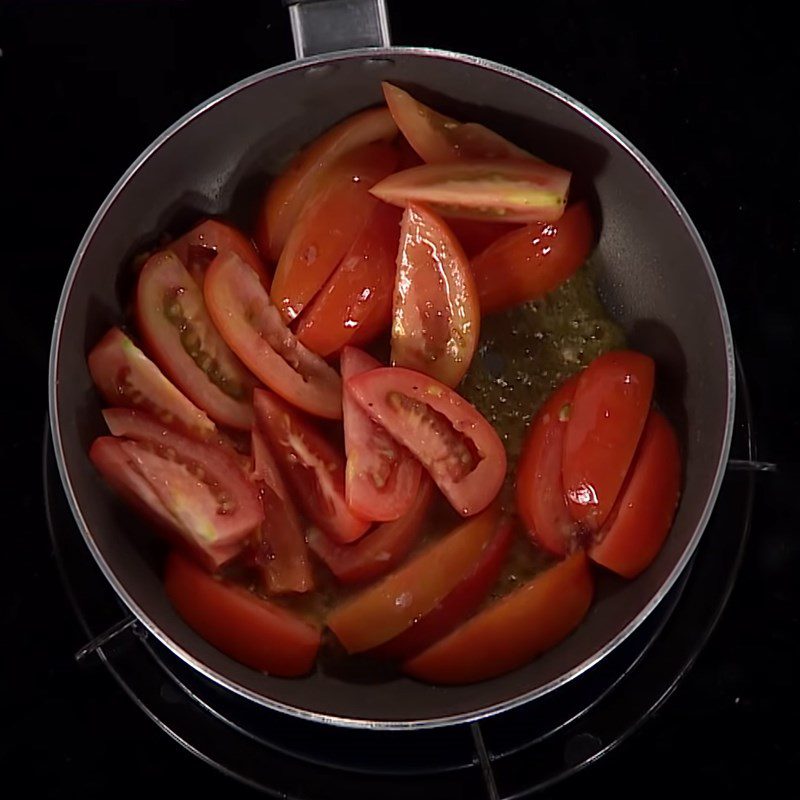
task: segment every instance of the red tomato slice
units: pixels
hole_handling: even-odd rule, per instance
[[[192,562],[173,552],[168,559],[165,572],[165,587],[168,596],[182,618],[205,639],[225,654],[251,668],[279,676],[290,677],[306,674],[312,669],[321,641],[320,630],[285,609],[258,597],[241,587],[214,578],[196,567]]]
[[[262,521],[263,517],[256,488],[245,476],[232,452],[219,446],[191,439],[167,428],[149,415],[135,410],[115,408],[104,410],[103,416],[112,435],[132,441],[122,443],[128,462],[147,482],[173,520],[175,526],[198,544],[226,545],[241,541]]]
[[[271,296],[285,319],[294,320],[322,287],[351,247],[376,204],[375,198],[370,195],[369,189],[392,172],[396,167],[398,156],[397,150],[388,144],[370,144],[346,154],[327,169],[300,212],[283,249],[274,277]]]
[[[255,380],[226,345],[209,319],[201,291],[176,255],[170,251],[154,254],[144,265],[138,280],[136,307],[138,328],[151,355],[172,381],[197,405],[218,422],[239,429],[250,429],[253,420],[251,398]]]
[[[309,413],[328,418],[341,418],[341,380],[337,372],[323,359],[303,346],[285,324],[252,270],[235,254],[229,253],[216,258],[208,269],[204,289],[209,315],[226,341],[257,377],[287,401]]]
[[[410,551],[418,539],[426,516],[434,496],[433,483],[426,477],[422,481],[413,504],[401,518],[380,525],[353,544],[344,545],[336,544],[325,534],[314,528],[309,531],[308,542],[311,549],[325,564],[340,582],[347,584],[367,582],[384,575],[400,563]]]
[[[476,123],[461,123],[440,113],[416,100],[408,93],[390,83],[382,82],[383,92],[391,114],[406,139],[423,160],[429,163],[443,163],[472,158],[533,158],[530,154],[484,126]]]
[[[516,495],[518,512],[534,542],[559,557],[575,550],[581,543],[579,531],[570,514],[564,492],[562,477],[562,456],[564,439],[579,376],[575,375],[549,397],[532,422],[517,468]]]
[[[88,367],[94,382],[109,405],[142,409],[157,418],[163,424],[204,439],[216,436],[216,427],[206,414],[177,389],[163,374],[159,368],[117,327],[111,329],[93,349],[87,358]]]
[[[348,507],[359,517],[377,521],[390,521],[398,519],[408,511],[417,496],[421,474],[421,467],[418,461],[378,425],[374,423],[346,390],[343,396],[343,411],[345,446],[347,459],[345,488]],[[341,362],[342,379],[346,382],[349,378],[383,366],[378,361],[362,351],[348,346],[342,353]]]
[[[500,438],[490,423],[469,403],[443,384],[425,375],[408,369],[394,367],[373,370],[348,380],[347,389],[370,417],[416,456],[456,510],[463,516],[469,516],[485,509],[497,495],[506,474],[506,453]]]
[[[404,660],[425,649],[449,633],[473,614],[477,609],[499,577],[513,538],[513,526],[510,520],[504,520],[500,525],[493,538],[470,573],[432,610],[396,637],[372,651],[371,655],[381,658]]]
[[[395,173],[377,183],[370,189],[373,195],[391,204],[404,206],[411,202],[426,203],[444,216],[512,222],[555,221],[561,217],[566,205],[571,173],[565,170],[533,160],[494,160],[480,159],[447,164],[429,164]]]
[[[308,550],[299,516],[280,474],[273,455],[258,428],[253,428],[254,478],[261,481],[260,490],[264,520],[254,537],[252,552],[254,562],[261,572],[265,589],[270,594],[300,593],[313,590],[314,583]]]
[[[559,221],[546,223],[536,222],[519,229],[510,231],[490,245],[473,259],[472,268],[480,299],[481,312],[485,314],[496,312],[517,304],[540,298],[568,279],[587,259],[595,243],[595,232],[591,215],[586,204],[582,202],[568,207]]]
[[[271,279],[250,239],[234,227],[216,219],[207,219],[168,246],[179,258],[200,287],[202,287],[206,270],[217,254],[235,253],[254,270],[266,291],[270,289]]]
[[[650,409],[654,380],[654,361],[647,356],[630,350],[608,352],[594,360],[580,375],[564,439],[562,474],[564,489],[572,518],[593,533],[601,528],[616,500],[632,461]]]
[[[474,280],[464,251],[442,219],[424,206],[410,203],[404,212],[401,230],[394,292],[391,357],[394,365],[419,370],[451,387],[457,385],[469,367],[478,341],[480,321],[480,312]]]
[[[293,490],[296,500],[308,518],[340,543],[348,543],[358,539],[368,530],[369,522],[354,515],[347,506],[344,495],[345,481],[345,462],[341,454],[311,424],[273,394],[258,389],[253,396],[258,427],[265,436],[282,471]]]
[[[633,578],[645,569],[657,555],[671,527],[680,494],[681,472],[681,459],[677,439],[671,425],[659,412],[651,410],[630,471],[616,504],[589,550],[590,559],[627,578]]]
[[[138,469],[136,462],[129,454],[131,442],[109,436],[103,436],[94,441],[89,452],[90,459],[106,481],[125,501],[154,526],[158,533],[170,542],[186,551],[209,571],[214,571],[238,555],[244,545],[244,541],[229,545],[218,545],[190,536],[166,508],[148,481]]]
[[[272,261],[277,262],[297,218],[309,202],[320,180],[333,163],[347,153],[364,145],[380,141],[390,141],[397,136],[397,128],[388,110],[384,106],[357,113],[335,126],[298,153],[285,170],[272,182],[260,211],[256,229],[255,239],[261,253]]]
[[[398,246],[400,213],[396,208],[378,202],[357,237],[337,268],[300,317],[296,337],[304,345],[325,358],[341,350],[346,344],[361,344],[369,342],[389,327],[391,320],[392,298],[395,273],[395,260]]]
[[[362,652],[373,648],[393,638],[406,629],[417,619],[432,610],[462,579],[479,559],[494,533],[499,513],[497,507],[493,506],[482,514],[466,522],[379,582],[343,602],[328,615],[327,624],[349,653]]]
[[[404,664],[403,669],[407,674],[430,683],[455,685],[476,682],[497,676],[518,668],[561,641],[576,628],[587,612],[593,596],[593,582],[585,553],[581,551],[538,575],[529,582],[481,612],[449,635]]]
[[[450,218],[448,222],[449,227],[458,240],[467,256],[471,259],[478,255],[500,238],[521,228],[518,224],[494,221]]]

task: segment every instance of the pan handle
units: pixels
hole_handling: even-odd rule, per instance
[[[325,53],[363,47],[388,47],[390,43],[388,18],[385,0],[283,0],[284,6],[288,7],[289,11],[296,56],[300,58]]]

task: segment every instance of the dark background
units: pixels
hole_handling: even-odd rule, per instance
[[[797,100],[800,84],[793,24],[767,3],[726,8],[724,14],[703,19],[700,5],[644,4],[636,12],[601,3],[485,3],[480,5],[436,0],[389,0],[394,42],[464,51],[504,62],[548,81],[587,104],[636,143],[682,198],[709,247],[728,300],[734,332],[750,380],[763,458],[779,462],[780,472],[760,479],[752,534],[741,574],[725,616],[693,670],[653,721],[613,753],[551,793],[554,798],[596,790],[631,794],[654,786],[665,792],[761,790],[793,785],[800,760],[798,677],[800,673],[800,538],[796,515],[798,423],[796,394],[800,236]],[[0,4],[0,141],[2,145],[0,337],[3,358],[5,567],[0,598],[0,631],[3,640],[0,764],[5,781],[32,780],[37,795],[99,797],[124,787],[127,795],[171,786],[235,797],[252,794],[196,760],[152,726],[100,666],[77,667],[71,657],[83,639],[58,581],[44,524],[40,462],[49,338],[58,293],[76,247],[97,206],[134,157],[175,118],[235,80],[293,57],[287,17],[277,0],[254,2],[8,2]]]

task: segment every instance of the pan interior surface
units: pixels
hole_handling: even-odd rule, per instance
[[[111,583],[146,626],[179,655],[214,680],[259,703],[326,722],[379,727],[431,726],[473,719],[537,696],[587,669],[635,628],[666,592],[692,554],[716,497],[730,440],[733,397],[732,355],[727,317],[708,256],[685,212],[648,166],[614,131],[553,89],[509,70],[475,59],[427,51],[392,49],[354,52],[300,62],[257,75],[187,116],[149,149],[123,179],[101,209],[80,248],[65,287],[53,341],[51,388],[51,414],[56,453],[70,503],[89,547]],[[179,231],[200,216],[223,214],[248,228],[268,175],[275,174],[297,148],[349,114],[381,101],[381,79],[415,89],[422,100],[455,117],[483,122],[546,160],[573,170],[575,192],[590,199],[602,227],[596,257],[603,300],[625,330],[631,345],[657,359],[658,400],[677,426],[685,455],[685,483],[680,507],[670,536],[654,563],[637,579],[628,583],[598,572],[597,597],[584,623],[564,643],[513,674],[472,686],[438,688],[354,664],[347,675],[321,666],[308,678],[289,680],[259,674],[224,656],[185,625],[167,600],[161,581],[162,545],[109,492],[86,456],[92,439],[104,432],[99,403],[86,366],[85,354],[110,326],[125,318],[126,299],[132,289],[131,257],[166,230]]]

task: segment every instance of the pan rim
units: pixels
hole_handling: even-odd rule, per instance
[[[691,559],[711,516],[723,481],[732,439],[736,394],[734,347],[729,317],[719,281],[707,248],[686,209],[661,175],[632,142],[588,107],[555,87],[522,71],[485,58],[433,48],[392,46],[377,48],[362,48],[313,56],[284,63],[256,73],[222,90],[187,112],[152,141],[137,157],[114,185],[94,215],[78,246],[65,278],[55,317],[50,349],[48,380],[48,401],[51,437],[58,470],[72,514],[87,546],[105,578],[138,621],[160,642],[184,662],[213,682],[248,700],[271,709],[310,721],[350,728],[388,730],[421,730],[478,721],[533,701],[565,685],[593,667],[633,633],[656,608],[675,583]],[[85,253],[108,211],[127,184],[157,150],[185,126],[217,104],[259,82],[281,74],[350,59],[388,59],[398,54],[456,61],[502,74],[552,96],[580,114],[629,154],[657,187],[681,220],[700,256],[715,299],[724,338],[727,384],[724,436],[714,471],[713,483],[690,540],[669,575],[641,610],[612,638],[590,656],[567,672],[534,689],[499,702],[455,714],[412,720],[375,720],[324,713],[287,704],[251,690],[206,665],[174,641],[145,613],[116,576],[97,545],[83,516],[66,467],[57,400],[57,385],[62,327],[73,286]]]

